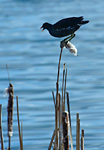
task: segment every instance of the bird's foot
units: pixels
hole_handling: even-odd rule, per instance
[[[60,48],[65,48],[63,47],[67,44],[66,43],[63,39],[60,43]]]
[[[75,34],[72,34],[72,35],[66,38],[60,42],[60,47],[63,48],[67,43],[67,42],[72,40],[75,36]]]

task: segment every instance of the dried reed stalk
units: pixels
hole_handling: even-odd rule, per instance
[[[80,124],[79,113],[77,113],[76,126],[76,150],[80,150]]]
[[[67,105],[68,111],[69,115],[68,113],[69,117],[69,121],[71,127],[71,119],[70,108],[69,95],[68,91],[67,93],[66,91],[67,97]]]
[[[59,94],[59,150],[62,150],[62,101],[60,93]]]
[[[48,149],[49,150],[51,150],[52,144],[55,136],[55,141],[54,145],[53,150],[56,150],[58,147],[58,121],[57,117],[58,117],[57,107],[58,103],[56,103],[55,96],[54,97],[54,92],[52,91],[53,100],[55,109],[55,129],[52,136]],[[57,82],[56,84],[56,90],[57,88]],[[56,95],[57,97],[57,94]]]
[[[21,135],[22,131],[20,131],[20,126],[19,115],[19,111],[18,100],[18,96],[16,96],[17,108],[17,113],[18,125],[19,136],[20,144],[20,150],[23,150],[23,142],[22,133]],[[21,129],[22,129],[22,128],[21,127]]]
[[[12,128],[13,122],[13,101],[14,97],[13,93],[14,95],[13,86],[10,82],[8,89],[8,92],[9,96],[7,109],[8,113],[8,133],[9,141],[9,145],[8,150],[12,149],[11,148],[11,137],[13,134],[13,126]]]
[[[54,131],[49,145],[48,150],[51,150],[52,145],[55,135],[55,129]]]
[[[65,79],[64,92],[64,112],[65,110],[65,100],[66,90],[66,86],[67,74],[67,70],[66,68],[65,75]]]
[[[22,144],[23,146],[23,121],[21,121],[21,128],[20,132],[21,130],[20,134],[21,132],[21,138]]]
[[[55,105],[56,105],[54,93],[52,90],[53,102],[54,100],[54,107],[57,107]]]
[[[84,130],[82,129],[81,142],[81,150],[84,150]]]
[[[69,141],[68,128],[69,121],[68,116],[68,111],[67,113],[66,111],[62,113],[62,117],[63,129],[63,140],[64,146],[64,150],[69,150]]]
[[[56,105],[55,110],[55,150],[58,150],[58,146],[59,142],[58,137],[58,133],[59,123],[58,125],[59,118],[59,114],[58,116],[59,112],[59,97],[58,93],[59,89],[59,78],[60,70],[61,58],[63,49],[64,48],[60,46],[61,48],[59,60],[58,67],[57,79],[56,86],[56,103],[55,107]]]
[[[2,105],[0,103],[0,132],[1,144],[1,150],[4,150],[4,143],[3,139],[2,126]]]
[[[61,48],[59,60],[58,68],[57,81],[58,86],[59,86],[59,79],[60,67],[61,59],[63,48]],[[57,91],[60,89],[58,87]]]
[[[65,111],[64,98],[63,94],[64,95],[63,93],[64,89],[64,84],[65,72],[65,62],[63,65],[63,74],[62,87],[62,112]]]
[[[71,150],[73,150],[73,146],[72,133],[71,121],[70,108],[69,95],[68,91],[67,93],[66,91],[67,97],[67,105],[68,111],[69,121],[70,133],[71,146]]]
[[[59,102],[58,93],[58,83],[56,83],[56,103],[55,107],[56,105],[55,110],[55,150],[58,150],[58,118],[59,120],[58,116],[59,118],[58,113],[58,109],[59,105],[58,107]]]

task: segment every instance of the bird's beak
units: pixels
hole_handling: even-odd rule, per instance
[[[43,33],[44,29],[41,28],[44,28],[42,27],[39,28],[43,30],[42,31]]]

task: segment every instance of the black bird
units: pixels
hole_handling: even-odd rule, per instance
[[[47,22],[43,24],[41,28],[42,28],[42,32],[44,29],[47,29],[52,36],[60,38],[61,37],[63,37],[71,35],[71,38],[74,35],[75,31],[79,29],[81,25],[88,23],[90,21],[83,21],[84,17],[83,19],[83,16],[79,17],[76,17],[66,18],[59,21],[52,25],[53,24],[47,23]],[[68,39],[67,37],[65,40]]]

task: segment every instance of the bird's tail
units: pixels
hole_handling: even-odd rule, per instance
[[[80,24],[82,25],[88,23],[90,21],[81,21]]]

